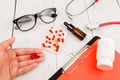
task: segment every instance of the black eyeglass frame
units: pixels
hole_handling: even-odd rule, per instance
[[[42,22],[48,24],[54,22],[57,16],[56,9],[57,8],[48,8],[46,9],[45,9],[38,13],[34,14],[32,14],[24,15],[14,20],[13,21],[14,25],[15,23],[18,30],[19,28],[19,30],[25,32],[23,31],[28,31],[34,28],[36,24],[38,16],[40,18]],[[27,17],[28,16],[33,16],[35,20],[35,21],[34,25],[30,28],[26,30],[22,30],[19,25],[18,22],[21,18]],[[47,10],[51,10],[55,13],[50,15],[52,16],[50,17],[55,18],[50,22],[46,22],[40,17],[44,16],[40,14],[43,14],[41,13]]]

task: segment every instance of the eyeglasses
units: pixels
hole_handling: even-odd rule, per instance
[[[85,7],[85,8],[82,6],[81,5],[83,4],[79,5],[81,9],[81,11],[80,12],[76,14],[72,14],[68,9],[69,9],[70,5],[72,5],[72,3],[76,0],[72,0],[67,4],[66,9],[65,11],[68,17],[68,18],[72,20],[73,15],[74,16],[81,15],[82,14],[94,5],[100,0],[92,0],[94,1],[89,3],[91,4]],[[75,3],[74,6],[76,6]],[[77,11],[72,11],[75,12]],[[83,8],[83,9],[82,10],[82,8]]]
[[[54,22],[57,16],[56,12],[56,8],[49,8],[47,9],[46,9],[38,13],[34,14],[25,15],[18,18],[14,20],[13,21],[14,25],[15,23],[16,25],[15,29],[17,30],[18,29],[21,31],[28,31],[34,28],[36,24],[37,20],[37,18],[40,18],[42,22],[48,24]]]

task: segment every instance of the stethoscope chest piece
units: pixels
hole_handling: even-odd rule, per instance
[[[93,30],[97,28],[99,28],[99,24],[97,23],[91,22],[93,23],[89,23],[86,25],[89,30]]]

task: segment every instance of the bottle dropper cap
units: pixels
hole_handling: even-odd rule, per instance
[[[64,22],[64,24],[67,28],[69,31],[73,31],[73,28],[76,28],[71,24],[66,23],[68,22]]]

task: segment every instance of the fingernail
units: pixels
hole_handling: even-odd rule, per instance
[[[40,57],[42,58],[37,59],[36,58],[37,62],[42,62],[44,59],[44,57]]]
[[[14,35],[13,37],[9,38],[11,39],[15,39]]]
[[[42,51],[43,50],[40,49],[36,50],[36,53],[41,53]]]
[[[42,54],[39,55],[42,57],[44,57],[45,56],[43,52]]]

